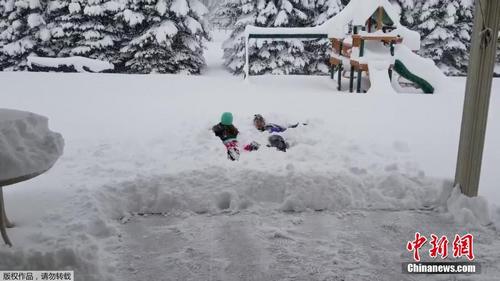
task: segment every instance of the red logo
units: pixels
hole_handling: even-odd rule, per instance
[[[431,234],[431,239],[430,243],[432,247],[429,251],[429,253],[430,257],[435,258],[439,255],[440,257],[441,255],[441,259],[445,259],[448,255],[448,240],[446,236],[444,234],[438,241],[438,236],[434,235],[436,234]]]
[[[419,249],[426,243],[427,239],[425,236],[421,236],[419,232],[416,232],[415,235],[415,240],[407,242],[407,250],[409,251],[413,251],[414,256],[414,260],[418,262],[419,261],[420,261]]]
[[[467,234],[461,237],[457,234],[456,233],[453,243],[453,256],[457,258],[459,257],[466,256],[470,261],[474,260],[473,245],[473,235],[471,234]]]
[[[452,243],[453,249],[453,257],[456,258],[467,257],[470,261],[474,260],[473,243],[473,234],[466,234],[462,236],[456,234]],[[449,241],[446,235],[439,237],[434,234],[430,234],[430,243],[429,256],[432,258],[437,258],[439,255],[442,259],[446,259],[448,256],[448,249]],[[419,251],[426,243],[428,239],[424,236],[422,236],[419,232],[415,232],[415,239],[407,243],[406,247],[409,252],[413,252],[413,257],[416,262],[420,262],[420,255]]]

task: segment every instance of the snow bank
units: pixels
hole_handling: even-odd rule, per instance
[[[0,109],[0,180],[6,180],[36,173],[43,172],[49,169],[63,153],[64,142],[62,136],[49,130],[47,118],[33,113],[7,109]]]
[[[33,65],[40,67],[58,68],[63,66],[70,67],[74,67],[75,70],[79,72],[101,72],[106,70],[110,70],[114,69],[114,64],[104,61],[78,56],[59,58],[38,57],[34,56],[28,56],[28,66],[33,69]]]
[[[291,166],[288,173],[283,174],[252,170],[231,171],[220,167],[213,167],[202,170],[194,170],[172,175],[143,178],[114,185],[109,185],[99,189],[96,199],[108,215],[113,218],[127,217],[129,213],[167,213],[175,211],[184,211],[196,213],[215,213],[226,210],[238,211],[250,208],[274,208],[278,210],[299,212],[307,210],[387,209],[417,209],[434,204],[436,196],[440,192],[441,182],[426,179],[421,175],[411,175],[393,171],[387,172],[383,175],[363,176],[363,169],[324,174],[319,172],[297,173]]]

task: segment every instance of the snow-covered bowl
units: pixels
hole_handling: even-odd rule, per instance
[[[40,115],[29,112],[0,108],[0,182],[40,174],[51,168],[63,152],[64,142],[63,137],[58,133],[52,132],[48,126],[48,118]]]

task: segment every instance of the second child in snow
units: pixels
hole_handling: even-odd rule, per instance
[[[256,129],[262,132],[266,131],[270,133],[280,133],[285,131],[289,128],[294,128],[298,127],[299,123],[287,126],[287,127],[272,123],[266,123],[265,119],[264,118],[261,114],[256,114],[255,113],[253,122]]]

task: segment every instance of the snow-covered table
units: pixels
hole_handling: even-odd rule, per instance
[[[62,136],[49,130],[47,118],[33,113],[8,109],[0,109],[0,232],[5,243],[10,246],[13,246],[7,235],[6,229],[15,226],[7,218],[3,196],[3,186],[11,185],[28,180],[42,174],[51,168],[63,152],[64,142]]]

